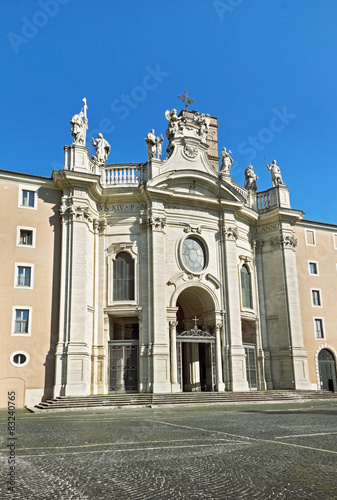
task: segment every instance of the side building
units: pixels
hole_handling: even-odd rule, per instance
[[[0,171],[0,197],[1,201],[0,226],[0,250],[1,254],[0,273],[0,296],[2,316],[0,329],[1,333],[0,366],[0,407],[7,406],[7,392],[15,390],[17,406],[31,405],[41,398],[47,398],[53,395],[55,363],[55,350],[58,338],[59,322],[59,305],[60,245],[61,229],[59,211],[61,192],[56,188],[52,179],[4,171]]]
[[[308,354],[309,364],[309,374],[313,389],[322,389],[337,392],[336,372],[337,346],[337,225],[302,220],[296,225],[295,230],[298,246],[296,254],[301,308],[302,323],[305,345]]]
[[[148,162],[138,164],[106,164],[110,146],[100,133],[94,142],[95,156],[86,147],[87,120],[85,110],[72,119],[73,144],[65,147],[65,169],[53,172],[52,179],[0,171],[1,203],[1,287],[3,310],[1,364],[1,406],[6,404],[7,391],[16,390],[19,405],[30,405],[53,396],[103,394],[118,392],[240,391],[282,389],[335,389],[337,340],[334,330],[335,315],[332,304],[336,301],[336,227],[303,220],[303,212],[291,208],[288,189],[275,162],[270,165],[272,188],[257,193],[256,176],[251,165],[245,171],[245,187],[233,182],[230,172],[232,158],[226,148],[222,149],[220,170],[218,156],[217,119],[194,111],[166,112],[168,145],[166,158],[161,160],[163,137],[156,137],[153,130],[147,136]],[[313,274],[314,262],[318,275]]]

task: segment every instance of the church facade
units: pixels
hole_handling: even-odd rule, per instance
[[[291,208],[288,189],[275,162],[268,166],[272,179],[272,187],[263,193],[257,191],[255,174],[251,165],[245,171],[245,187],[236,184],[230,175],[231,153],[223,149],[219,166],[216,118],[186,110],[166,112],[168,145],[166,158],[161,160],[163,137],[156,137],[153,130],[146,137],[149,160],[142,164],[108,164],[109,145],[101,134],[93,143],[96,154],[91,156],[85,141],[87,121],[85,101],[84,111],[72,119],[73,144],[65,147],[65,166],[49,179],[1,171],[2,200],[13,215],[6,223],[1,245],[6,264],[2,270],[4,317],[2,329],[3,342],[0,385],[2,392],[16,389],[22,404],[33,404],[53,396],[102,394],[124,392],[240,391],[278,389],[336,389],[336,366],[337,348],[335,303],[337,296],[337,226],[303,221],[303,212]]]

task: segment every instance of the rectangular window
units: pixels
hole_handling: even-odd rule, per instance
[[[33,289],[34,268],[34,264],[27,263],[23,263],[15,263],[15,271],[14,288],[28,288]]]
[[[315,338],[318,339],[323,339],[324,337],[323,320],[321,319],[316,318],[315,320],[314,318],[315,330]]]
[[[333,237],[334,249],[337,250],[337,234],[335,234],[337,233],[333,234]]]
[[[29,207],[34,207],[35,205],[35,193],[36,192],[23,189],[22,192],[22,206]]]
[[[32,227],[22,226],[17,226],[17,232],[16,245],[19,246],[24,246],[26,247],[35,248],[36,240],[36,229]]]
[[[20,184],[18,191],[18,207],[22,208],[35,209],[36,211],[37,207],[38,193],[39,187],[38,185],[26,184]]]
[[[306,229],[305,232],[306,241],[306,245],[311,246],[316,246],[315,232],[314,230],[310,230]]]
[[[318,275],[318,263],[316,262],[311,261],[307,264],[309,264],[309,274],[312,275]]]
[[[22,245],[32,246],[33,244],[33,232],[32,230],[20,229],[19,244]]]
[[[24,287],[30,287],[31,285],[31,268],[29,267],[18,266],[17,286]]]
[[[315,306],[321,306],[321,302],[320,291],[318,290],[312,290],[312,305]]]
[[[252,308],[252,303],[251,282],[251,276],[249,272],[247,266],[243,265],[240,272],[241,276],[242,301],[242,306],[246,308]]]
[[[15,312],[15,324],[14,333],[28,334],[29,332],[29,310],[27,309],[16,309]]]

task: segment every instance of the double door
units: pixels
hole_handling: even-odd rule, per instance
[[[244,344],[243,346],[245,350],[246,362],[246,374],[248,385],[250,390],[255,390],[258,388],[257,381],[257,373],[256,354],[256,350],[255,345]]]
[[[324,390],[335,392],[337,391],[336,368],[335,360],[333,355],[328,349],[324,349],[319,352],[318,358],[319,370],[321,389]]]
[[[109,343],[109,392],[137,392],[138,388],[138,342],[121,342],[115,341]]]

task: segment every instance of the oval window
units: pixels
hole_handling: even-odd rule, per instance
[[[28,354],[23,352],[17,351],[18,352],[14,352],[10,357],[10,362],[13,366],[20,367],[25,366],[29,361],[29,356]]]
[[[205,249],[203,243],[198,239],[193,237],[189,237],[184,240],[182,244],[182,260],[187,269],[195,273],[201,272],[205,267]]]

